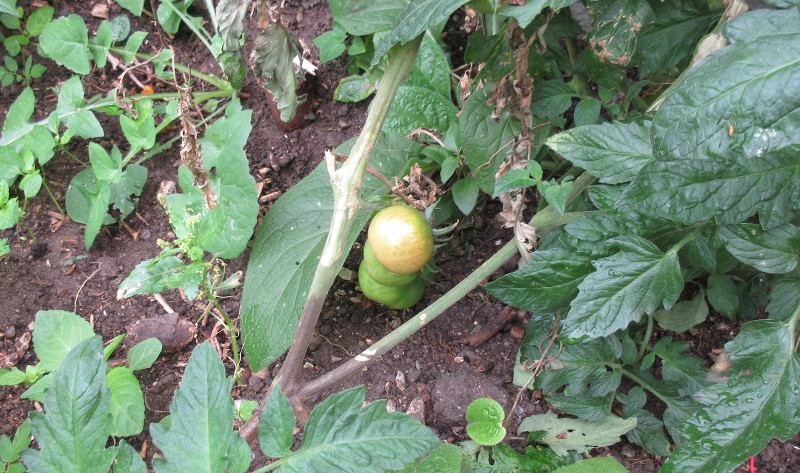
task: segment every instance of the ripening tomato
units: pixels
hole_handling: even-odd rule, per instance
[[[369,276],[378,283],[387,286],[395,287],[402,286],[412,283],[418,277],[419,271],[405,274],[397,273],[391,271],[385,268],[377,259],[372,251],[369,239],[365,242],[363,263]]]
[[[433,254],[434,245],[432,232],[422,212],[412,207],[405,205],[395,205],[381,210],[372,220],[368,232],[368,239],[374,256],[383,267],[392,272],[402,274],[414,273],[423,268]]]

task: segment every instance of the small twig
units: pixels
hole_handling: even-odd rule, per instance
[[[561,311],[558,312],[553,323],[553,333],[548,337],[549,341],[546,347],[541,352],[541,356],[534,364],[534,369],[528,381],[519,390],[516,395],[513,403],[502,425],[507,428],[512,416],[518,405],[524,392],[528,389],[528,387],[541,372],[545,364],[548,352],[558,337],[558,330],[560,325]]]
[[[445,146],[441,139],[434,134],[428,130],[424,128],[418,128],[407,135],[408,139],[413,139],[413,137],[420,134],[424,134],[428,136],[438,143],[440,146],[445,147]]]
[[[352,357],[356,355],[351,354],[345,347],[339,344],[333,342],[327,337],[319,333],[318,334],[319,336],[333,346],[340,348],[346,355]]]
[[[460,342],[458,343],[467,344],[473,347],[477,347],[484,343],[501,330],[512,320],[518,315],[515,309],[507,305],[499,314],[489,320],[487,324],[483,326],[480,330],[467,336],[458,341]]]
[[[83,288],[86,284],[100,269],[100,267],[98,267],[89,277],[85,279],[79,288],[76,294],[74,301],[74,308],[73,312],[77,313],[77,301],[81,292]]]
[[[366,172],[377,178],[388,187],[393,194],[399,197],[411,206],[414,206],[414,201],[403,193],[400,189],[400,187],[393,184],[376,169],[370,166],[366,166]],[[347,159],[347,156],[331,153],[335,157],[336,161],[343,162]]]
[[[495,152],[487,161],[476,168],[472,173],[473,176],[476,175],[481,168],[490,164],[499,153],[507,147],[515,142],[515,139],[513,139],[509,141]]]
[[[170,314],[174,314],[175,312],[163,297],[161,294],[154,294],[153,296],[156,301],[163,307],[166,312]]]

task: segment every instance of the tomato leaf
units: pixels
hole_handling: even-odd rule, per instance
[[[595,397],[577,394],[567,395],[563,393],[559,393],[551,396],[547,396],[547,403],[565,413],[590,421],[598,421],[611,415],[611,404],[614,398],[614,394],[610,393],[604,396]]]
[[[591,28],[587,36],[590,48],[601,62],[624,66],[630,62],[636,50],[639,32],[644,25],[652,21],[653,13],[649,3],[645,0],[613,0],[599,3],[598,7],[590,10],[592,17]]]
[[[283,354],[291,343],[328,231],[329,224],[333,211],[333,196],[324,162],[281,197],[270,209],[257,233],[249,262],[242,299],[241,318],[245,352],[252,367],[262,368]],[[410,159],[419,153],[420,146],[404,137],[396,135],[381,134],[369,164],[387,176],[395,176],[403,173]],[[365,198],[385,195],[387,191],[384,184],[372,176],[366,176],[362,191]],[[361,214],[354,223],[346,247],[350,247],[370,216]],[[341,147],[337,152],[348,152],[352,141]]]
[[[637,423],[636,418],[626,419],[611,415],[599,421],[588,421],[579,419],[559,418],[552,410],[546,413],[527,417],[519,424],[518,433],[542,431],[546,432],[541,441],[551,447],[555,453],[565,457],[570,449],[582,453],[588,453],[590,448],[610,445],[619,441],[621,436],[635,427]]]
[[[649,132],[649,122],[639,123],[634,122],[628,123],[615,122],[574,128],[550,137],[546,143],[553,150],[576,165],[581,167],[604,183],[615,184],[631,181],[644,165],[654,160]]]
[[[169,428],[159,423],[150,423],[150,431],[154,445],[161,450],[165,458],[153,459],[153,468],[158,473],[193,471],[198,472],[212,472],[229,471],[233,473],[242,473],[250,464],[250,451],[245,441],[233,430],[234,414],[234,404],[230,397],[232,378],[225,376],[225,369],[217,353],[207,341],[195,347],[186,367],[181,385],[176,392],[170,408],[171,424]]]
[[[786,320],[791,316],[794,308],[800,305],[800,277],[795,274],[790,275],[786,275],[776,280],[772,286],[769,296],[769,302],[765,308],[771,319]]]
[[[288,471],[310,473],[326,473],[332,471],[357,471],[365,473],[378,473],[388,469],[399,469],[432,449],[441,443],[437,436],[425,426],[406,414],[398,412],[386,412],[386,400],[378,400],[364,406],[365,387],[359,386],[330,396],[313,410],[304,431],[302,443],[297,451],[285,454],[281,460]]]
[[[654,245],[640,236],[617,237],[611,241],[620,246],[621,252],[593,262],[597,270],[585,278],[579,285],[579,295],[573,300],[562,331],[573,339],[585,335],[596,337],[608,335],[627,326],[630,322],[637,321],[645,314],[651,314],[662,305],[667,309],[677,300],[683,288],[683,281],[676,253],[663,253]]]
[[[800,415],[800,355],[794,352],[795,339],[793,326],[776,320],[756,320],[743,325],[735,340],[725,345],[737,372],[727,381],[710,387],[693,396],[703,404],[702,408],[679,429],[688,441],[676,448],[661,470],[664,473],[726,473],[733,470],[746,459],[762,450],[771,438],[776,437],[787,440],[798,432],[797,420]]]
[[[736,225],[726,225],[718,228],[717,235],[731,254],[739,260],[763,272],[774,274],[788,273],[797,268],[800,257],[800,228],[790,224],[785,224],[765,230],[758,225],[744,223]]]
[[[679,395],[690,396],[709,385],[707,378],[707,371],[703,366],[705,361],[685,352],[690,344],[686,342],[673,341],[671,337],[664,337],[652,349],[654,354],[661,358],[662,380],[674,384]]]
[[[30,412],[32,432],[36,439],[39,450],[30,449],[22,452],[23,461],[32,473],[107,473],[116,455],[117,447],[105,448],[111,430],[111,419],[109,415],[110,392],[106,385],[106,364],[102,354],[102,339],[98,336],[94,336],[80,343],[71,350],[53,376],[53,385],[44,394],[46,413]]]
[[[670,442],[665,435],[664,424],[649,411],[644,409],[647,399],[645,392],[640,386],[634,386],[627,394],[617,393],[617,399],[622,405],[625,418],[637,418],[637,426],[626,434],[627,440],[640,446],[649,453],[668,457],[670,450]]]

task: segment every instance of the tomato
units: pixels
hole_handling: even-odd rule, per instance
[[[424,290],[423,286],[416,279],[411,283],[403,286],[395,287],[387,286],[380,284],[370,277],[363,260],[359,267],[358,276],[359,285],[362,291],[368,298],[385,305],[391,308],[400,310],[409,308],[418,302],[422,297]]]
[[[433,254],[434,244],[431,230],[422,212],[406,205],[395,205],[379,211],[371,222],[368,233],[371,249],[379,263],[391,272],[403,274],[413,273],[423,268]]]
[[[417,278],[419,271],[406,274],[395,273],[385,268],[377,259],[371,249],[369,238],[364,247],[364,254],[363,263],[369,276],[378,283],[386,286],[397,287],[406,285],[411,283]]]

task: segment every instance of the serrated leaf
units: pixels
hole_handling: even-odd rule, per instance
[[[283,456],[281,471],[296,473],[327,473],[333,471],[357,471],[365,473],[379,473],[386,469],[399,469],[437,446],[441,442],[432,431],[408,415],[400,412],[387,412],[385,399],[364,405],[365,388],[360,386],[331,396],[313,410],[306,426],[300,448],[296,451]]]
[[[574,164],[583,168],[590,174],[599,178],[600,182],[610,184],[619,184],[634,179],[644,165],[654,160],[649,133],[649,122],[639,123],[615,122],[574,128],[550,137],[546,142],[549,147]]]
[[[562,331],[573,339],[587,334],[592,337],[605,336],[625,327],[631,322],[637,321],[645,314],[651,314],[662,305],[666,308],[670,308],[680,295],[684,284],[676,254],[672,252],[664,253],[648,241],[637,236],[617,238],[613,240],[620,248],[620,253],[595,261],[596,271],[585,278],[579,286],[579,293],[572,303]]]
[[[45,373],[57,370],[72,349],[76,347],[83,341],[93,336],[94,332],[90,324],[78,315],[72,312],[57,310],[37,311],[35,318],[35,327],[33,334],[34,351],[39,360],[38,368],[41,373]]]
[[[404,11],[397,16],[392,28],[375,47],[375,53],[371,64],[376,65],[380,60],[394,45],[411,41],[428,29],[447,19],[451,14],[469,0],[423,0],[410,2]]]
[[[617,399],[622,405],[625,418],[635,417],[637,421],[637,426],[626,434],[627,440],[640,446],[648,452],[655,455],[668,456],[670,451],[670,442],[667,438],[664,431],[664,424],[654,416],[651,412],[644,409],[647,399],[645,392],[640,386],[634,386],[627,394],[617,393]]]
[[[628,470],[614,458],[610,457],[604,457],[602,458],[591,458],[577,462],[577,463],[559,468],[552,473],[628,473]]]
[[[770,319],[786,320],[792,315],[792,311],[800,304],[800,277],[796,275],[787,275],[775,281],[769,295],[769,303],[765,307]]]
[[[88,75],[91,71],[91,66],[89,61],[88,42],[88,30],[82,18],[74,13],[57,19],[45,26],[40,36],[40,44],[45,54],[60,65],[64,66],[81,75]]]
[[[446,131],[455,118],[458,111],[449,99],[434,91],[422,87],[403,85],[398,90],[382,128],[383,132],[406,135],[420,127],[430,128],[442,132]]]
[[[543,313],[554,312],[567,306],[578,293],[578,286],[585,277],[594,270],[590,257],[560,249],[535,251],[531,262],[516,272],[506,275],[484,286],[487,291],[505,304],[534,313]]]
[[[559,418],[554,412],[550,411],[544,414],[529,416],[520,423],[518,433],[525,432],[546,431],[541,441],[550,446],[558,454],[565,457],[570,449],[582,453],[587,453],[592,448],[614,444],[620,441],[620,436],[633,429],[636,425],[636,418],[624,419],[612,415],[600,421],[591,422],[578,419]]]
[[[110,394],[106,384],[106,364],[102,354],[102,341],[98,335],[80,343],[67,356],[59,370],[53,376],[52,389],[47,390],[44,397],[46,413],[30,412],[32,430],[40,450],[28,449],[21,454],[31,473],[107,473],[116,454],[116,448],[105,449],[111,427],[111,420],[108,414]]]
[[[290,345],[306,299],[308,289],[324,244],[333,210],[333,197],[324,162],[307,177],[294,186],[271,207],[257,233],[248,265],[242,300],[241,316],[245,351],[251,366],[260,369],[281,355]],[[378,140],[369,164],[387,176],[396,176],[404,171],[410,159],[419,153],[420,146],[404,137],[382,134]],[[384,183],[368,175],[362,187],[364,197],[381,196],[387,193]],[[370,216],[361,214],[355,221],[345,247],[349,249]],[[352,141],[336,151],[342,153],[349,152]]]
[[[569,395],[559,393],[546,398],[548,403],[559,410],[582,419],[590,421],[598,421],[611,415],[611,404],[614,398],[613,392],[601,397],[594,397],[575,394]]]
[[[703,366],[705,361],[685,352],[690,344],[686,342],[673,342],[671,337],[664,337],[651,350],[662,360],[661,367],[663,380],[675,384],[677,393],[683,396],[690,396],[708,386],[707,371]]]
[[[422,458],[400,470],[399,473],[461,473],[461,456],[457,447],[454,445],[446,443],[442,443]]]
[[[100,137],[104,135],[104,130],[92,111],[85,109],[86,103],[84,99],[84,89],[79,76],[73,76],[61,85],[58,96],[58,103],[55,111],[61,122],[67,126],[69,133],[87,139]]]
[[[128,367],[134,371],[146,369],[150,367],[157,360],[161,353],[162,349],[162,344],[160,340],[156,338],[148,338],[130,348],[127,354]]]
[[[249,451],[244,440],[233,430],[234,404],[230,397],[232,378],[225,376],[225,369],[216,352],[207,341],[195,347],[186,367],[181,385],[177,390],[170,408],[171,424],[169,428],[157,423],[150,424],[150,432],[155,446],[161,450],[166,458],[153,459],[153,468],[157,473],[180,472],[184,471],[215,473],[226,470],[232,461],[237,464],[242,463],[243,443],[246,464],[244,469],[229,470],[233,473],[240,473],[249,466]]]
[[[295,417],[293,408],[286,397],[282,392],[279,385],[275,385],[261,413],[258,429],[259,441],[262,452],[268,457],[279,458],[291,452],[291,448],[294,442]]]
[[[591,28],[587,36],[590,48],[601,62],[624,66],[630,62],[636,50],[638,33],[644,25],[650,22],[653,15],[650,5],[646,0],[615,0],[600,3],[591,10],[592,19]]]
[[[461,138],[461,146],[468,165],[474,176],[478,179],[481,189],[488,194],[493,195],[495,184],[495,176],[505,158],[510,150],[512,143],[520,129],[518,122],[514,119],[509,117],[502,117],[498,120],[492,118],[493,108],[486,103],[491,92],[487,87],[474,92],[467,100],[459,116],[458,127]]]
[[[127,298],[139,294],[155,294],[181,286],[179,274],[184,272],[187,266],[184,262],[174,256],[167,256],[149,259],[138,264],[127,278],[121,282],[117,292],[117,299]]]
[[[112,467],[112,473],[147,473],[147,467],[137,451],[129,444],[125,440],[121,440],[120,442],[118,454]]]
[[[691,300],[678,302],[668,310],[664,309],[660,309],[653,313],[653,317],[657,321],[659,326],[665,329],[680,333],[688,330],[705,320],[708,315],[708,307],[705,301],[705,293],[702,291]]]
[[[506,445],[496,445],[489,451],[483,449],[478,452],[477,458],[472,458],[469,465],[471,473],[486,473],[537,472],[550,471],[563,465],[567,465],[574,462],[577,455],[571,457],[563,458],[554,453],[551,449],[526,446],[523,454]]]
[[[119,437],[138,435],[144,429],[144,399],[140,384],[132,370],[126,367],[113,367],[107,374],[107,381],[111,394],[109,410],[112,420],[111,435]]]
[[[711,386],[694,397],[705,405],[681,427],[681,432],[689,441],[677,447],[662,468],[662,473],[728,473],[749,457],[761,451],[772,437],[788,440],[797,433],[800,422],[800,356],[794,350],[795,343],[794,326],[775,320],[757,320],[743,325],[735,340],[725,345],[737,373],[728,381]],[[796,306],[794,316],[798,316]]]
[[[800,73],[800,41],[788,39],[782,35],[770,35],[735,42],[710,56],[697,66],[688,70],[683,82],[668,96],[656,113],[653,124],[654,151],[658,159],[669,160],[694,155],[707,156],[725,151],[737,135],[763,129],[767,133],[784,133],[789,136],[797,136],[797,120],[800,113],[800,82],[792,79]],[[732,128],[734,135],[728,136]]]
[[[283,26],[281,22],[273,22],[259,34],[254,43],[253,66],[257,77],[263,79],[262,86],[268,89],[273,98],[280,113],[281,121],[288,122],[293,119],[296,109],[306,98],[297,96],[297,79],[293,60],[297,57],[302,57],[302,47],[294,34]]]
[[[743,224],[719,226],[717,235],[731,254],[739,260],[763,272],[774,274],[788,273],[797,268],[800,257],[800,228],[790,224],[785,224],[765,230],[760,225],[743,223]]]

